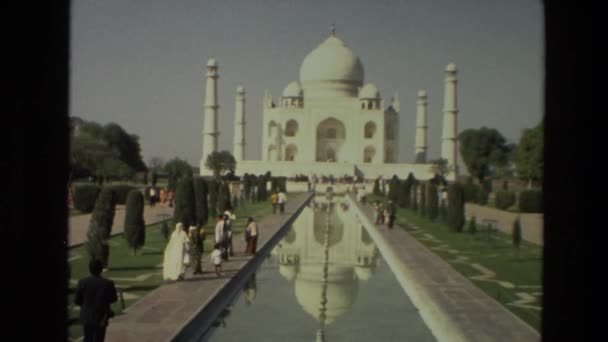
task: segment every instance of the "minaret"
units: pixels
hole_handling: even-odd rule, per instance
[[[417,109],[416,130],[415,153],[415,163],[425,163],[427,156],[427,121],[426,114],[427,98],[427,94],[425,90],[418,91]]]
[[[245,159],[245,123],[246,125],[245,116],[245,103],[246,99],[245,94],[245,90],[243,86],[239,85],[237,89],[235,104],[235,119],[234,142],[234,149],[233,154],[236,161],[241,161]]]
[[[204,165],[208,156],[213,152],[217,152],[219,131],[218,133],[217,117],[219,106],[218,102],[217,85],[217,79],[219,78],[217,61],[213,58],[210,58],[207,64],[206,71],[206,87],[204,105],[204,124],[202,154],[201,165]],[[203,168],[201,168],[201,173],[203,172]]]
[[[400,110],[400,105],[399,96],[398,92],[395,92],[392,102],[392,106],[395,110],[395,111],[399,112]]]
[[[450,63],[446,67],[444,106],[443,109],[444,114],[442,142],[442,149],[441,158],[446,159],[449,168],[448,177],[449,180],[455,180],[458,174],[457,147],[457,100],[456,85],[457,81],[456,76],[457,70],[454,63]]]

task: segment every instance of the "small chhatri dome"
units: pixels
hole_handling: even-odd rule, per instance
[[[237,93],[245,93],[245,89],[244,89],[243,85],[239,85],[237,88]]]
[[[207,66],[210,67],[218,67],[218,64],[216,59],[214,58],[210,58],[207,63]]]
[[[362,99],[379,99],[380,97],[380,93],[376,86],[372,83],[368,83],[362,88],[361,89],[359,93],[359,98]]]
[[[456,72],[457,68],[456,70],[456,65],[453,63],[449,63],[446,67],[445,71],[452,72]]]
[[[294,81],[290,83],[284,88],[282,95],[284,97],[302,97],[303,95],[303,91],[298,81]]]
[[[332,35],[307,55],[302,64],[300,70],[300,79],[302,82],[311,81],[348,81],[361,85],[364,78],[364,72],[362,64],[359,59],[340,39]]]
[[[418,97],[426,97],[427,95],[427,94],[426,90],[419,90],[418,93]]]

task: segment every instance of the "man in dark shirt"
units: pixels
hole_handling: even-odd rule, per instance
[[[109,318],[113,316],[113,312],[111,311],[110,304],[117,301],[117,296],[115,287],[113,281],[106,279],[101,276],[103,265],[100,260],[92,260],[89,265],[90,276],[80,280],[77,286],[74,300],[75,304],[81,307],[80,318],[84,328],[84,342],[103,342]]]

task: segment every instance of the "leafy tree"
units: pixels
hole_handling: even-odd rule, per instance
[[[448,164],[448,160],[444,158],[434,159],[428,162],[431,164],[430,171],[436,176],[443,177],[449,173],[450,169],[450,168]]]
[[[134,175],[134,170],[128,165],[119,159],[107,158],[100,161],[100,164],[97,173],[106,179],[120,179],[125,180],[132,179]]]
[[[125,218],[124,225],[124,235],[127,241],[129,247],[133,249],[133,253],[135,256],[136,251],[145,244],[145,235],[146,237],[145,224],[143,215],[144,209],[144,201],[143,194],[138,190],[133,190],[129,192],[127,197]]]
[[[517,172],[520,179],[528,181],[528,188],[531,188],[532,182],[541,182],[543,177],[544,165],[544,156],[543,152],[544,146],[544,132],[543,121],[538,126],[532,129],[526,129],[523,133],[516,151],[516,158],[515,156]]]
[[[223,213],[226,209],[227,205],[230,205],[230,192],[229,187],[227,182],[220,182],[219,187],[217,203],[217,210],[219,213]]]
[[[163,159],[163,158],[156,156],[150,159],[148,163],[148,168],[150,171],[158,173],[164,170],[165,163]]]
[[[70,147],[70,166],[72,174],[75,176],[98,175],[102,168],[102,162],[107,159],[113,159],[117,158],[117,154],[112,150],[104,140],[100,138],[96,138],[85,133],[78,134],[80,135],[72,137]]]
[[[186,228],[195,223],[195,203],[193,185],[192,177],[184,177],[179,179],[175,193],[174,208],[174,224],[181,222]]]
[[[217,151],[208,155],[205,165],[208,169],[212,170],[215,178],[219,178],[223,172],[233,170],[235,170],[236,166],[236,161],[234,157],[230,152],[226,151],[222,151],[218,152]]]
[[[429,183],[427,187],[427,191],[428,209],[427,214],[429,219],[431,220],[435,220],[438,216],[438,210],[439,212],[438,203],[438,190],[436,185],[432,183]]]
[[[193,177],[193,186],[195,202],[195,224],[200,227],[206,224],[208,220],[209,215],[208,210],[208,192],[207,185],[205,181],[202,177]]]
[[[165,170],[168,176],[168,183],[167,187],[171,190],[175,190],[179,180],[183,178],[191,179],[193,175],[193,171],[191,166],[185,161],[178,158],[174,158],[165,164]]]
[[[464,192],[462,186],[458,183],[454,183],[448,187],[448,206],[447,211],[448,221],[448,225],[453,231],[457,232],[461,232],[465,223],[464,206]]]
[[[139,143],[139,136],[132,134],[128,134],[122,127],[115,123],[109,123],[103,127],[103,135],[110,148],[118,152],[119,159],[135,171],[145,171],[146,167],[141,157],[141,149]]]
[[[458,138],[459,140],[460,152],[469,172],[481,183],[490,175],[491,167],[501,167],[505,165],[512,146],[508,144],[505,138],[495,129],[491,129],[483,127],[479,129],[467,129],[460,133]]]

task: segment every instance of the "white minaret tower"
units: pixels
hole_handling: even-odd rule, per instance
[[[447,178],[450,180],[455,180],[458,174],[457,149],[457,99],[456,86],[457,80],[456,76],[457,70],[454,63],[450,63],[446,67],[444,106],[443,109],[444,114],[442,142],[442,150],[441,157],[447,160],[448,167],[450,167]]]
[[[205,166],[204,166],[208,156],[213,152],[216,152],[218,148],[218,137],[219,135],[217,121],[218,109],[219,109],[217,89],[217,79],[219,78],[217,61],[213,58],[210,58],[207,64],[206,71],[206,85],[204,105],[204,124],[202,154],[201,165],[200,169],[201,175],[209,173]]]
[[[233,153],[234,157],[237,162],[244,160],[245,156],[245,123],[246,125],[245,116],[245,90],[243,86],[239,85],[237,89],[235,104],[235,118],[234,145],[234,149]]]
[[[427,120],[426,116],[427,100],[427,94],[425,90],[418,91],[417,109],[416,130],[415,153],[415,163],[425,163],[427,158]]]

